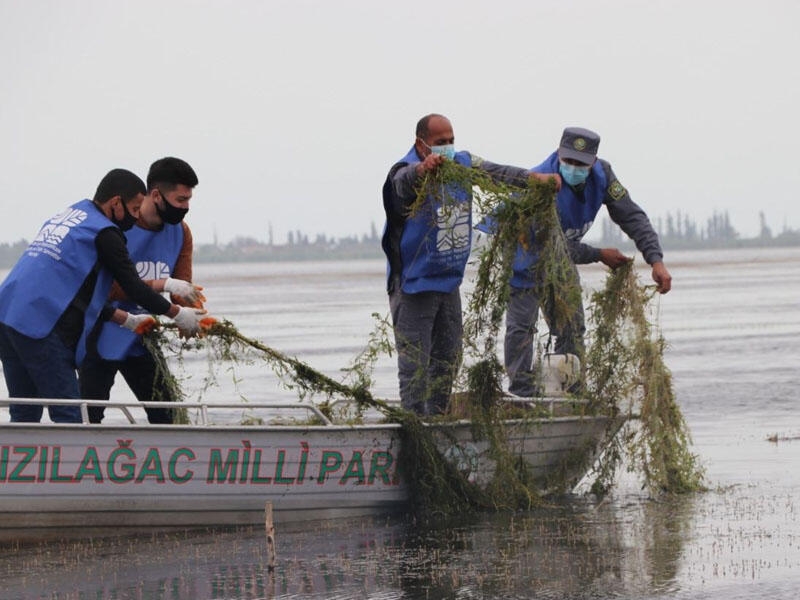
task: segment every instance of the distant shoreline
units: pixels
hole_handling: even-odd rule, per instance
[[[336,241],[328,240],[277,245],[264,243],[249,239],[241,239],[225,244],[195,244],[193,261],[198,264],[209,263],[288,262],[294,261],[353,260],[380,259],[384,257],[379,238],[375,235],[359,239],[355,237],[341,239]],[[688,240],[680,238],[661,238],[661,244],[667,254],[671,251],[749,248],[775,248],[800,246],[800,232],[790,231],[775,237],[762,237],[743,239]],[[9,268],[13,266],[29,244],[24,239],[12,244],[0,243],[0,268]],[[635,246],[631,240],[617,238],[587,242],[594,247],[615,247],[627,252],[636,252]]]

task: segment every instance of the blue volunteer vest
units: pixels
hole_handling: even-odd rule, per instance
[[[179,223],[174,225],[165,224],[163,229],[158,231],[150,231],[136,225],[126,233],[128,250],[132,261],[135,265],[140,278],[147,280],[165,279],[170,276],[174,269],[184,241],[183,225]],[[128,357],[140,356],[146,353],[140,336],[131,331],[112,322],[107,322],[102,325],[97,342],[97,349],[100,356],[107,360],[123,360]],[[147,312],[140,306],[130,301],[113,302],[115,306],[135,315]]]
[[[599,160],[594,163],[586,181],[582,201],[570,186],[563,184],[556,197],[557,213],[566,238],[571,241],[579,242],[590,228],[603,203],[608,185],[606,174]],[[528,289],[535,286],[534,269],[538,256],[538,251],[534,246],[526,250],[518,246],[514,262],[511,283],[512,287]],[[557,173],[559,168],[558,153],[554,152],[541,164],[531,169],[533,173]]]
[[[0,322],[31,338],[42,339],[50,333],[92,271],[99,266],[95,239],[101,230],[116,226],[89,200],[82,200],[47,221],[0,286]],[[76,364],[80,364],[84,357],[86,336],[93,327],[108,296],[111,284],[111,274],[106,268],[99,268],[96,285],[88,306],[84,307],[84,327],[76,349]]]
[[[401,279],[403,292],[416,293],[433,291],[449,293],[456,289],[462,281],[471,246],[472,217],[471,212],[471,190],[454,187],[444,192],[450,201],[446,206],[441,202],[430,198],[418,212],[406,221],[400,241],[400,251],[402,266]],[[459,164],[470,167],[472,162],[469,153],[464,151],[455,153],[454,160]],[[399,162],[405,164],[416,164],[420,161],[413,147]]]

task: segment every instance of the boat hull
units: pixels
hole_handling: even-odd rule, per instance
[[[281,523],[395,512],[406,506],[408,490],[398,469],[400,446],[399,426],[390,424],[347,426],[180,426],[28,424],[0,424],[0,534],[5,538],[28,537],[42,531],[101,529],[183,528],[263,523],[265,506],[270,502],[277,521]],[[609,419],[600,417],[557,417],[508,423],[508,446],[525,460],[543,485],[558,473],[558,479],[570,486],[585,472],[610,427]],[[432,426],[441,451],[478,484],[491,480],[493,465],[486,440],[473,440],[470,423],[460,422]]]

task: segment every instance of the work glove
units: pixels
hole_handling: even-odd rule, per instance
[[[177,326],[181,337],[192,337],[198,334],[201,330],[201,322],[207,313],[204,309],[180,306],[178,313],[172,318]]]
[[[138,335],[142,335],[148,333],[158,326],[155,318],[148,314],[136,314],[128,313],[125,321],[122,326],[132,331]]]
[[[183,280],[171,278],[167,278],[164,285],[164,291],[169,293],[175,297],[176,303],[196,308],[201,308],[206,299],[202,292],[203,288]]]

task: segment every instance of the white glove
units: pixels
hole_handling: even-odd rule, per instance
[[[201,329],[200,321],[207,312],[206,310],[202,309],[186,307],[181,306],[177,314],[173,318],[182,336],[189,337],[196,335]]]
[[[155,327],[157,323],[154,317],[148,314],[136,314],[128,313],[125,321],[122,326],[140,335],[147,333]]]
[[[190,306],[200,306],[205,301],[205,297],[201,292],[203,288],[183,280],[171,278],[166,278],[164,286],[164,291],[174,295]]]

